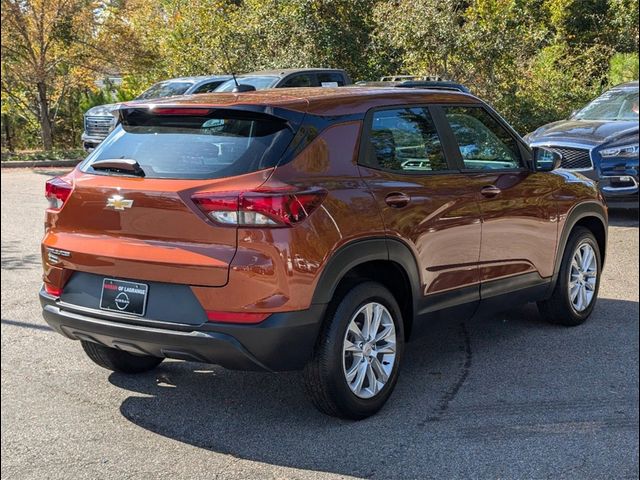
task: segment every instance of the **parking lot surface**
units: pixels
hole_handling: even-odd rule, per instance
[[[52,332],[41,317],[37,296],[41,273],[39,245],[43,230],[44,182],[55,171],[2,171],[1,201],[2,271],[2,335],[1,368],[2,478],[222,478],[226,479],[313,478],[578,478],[638,478],[638,219],[632,213],[611,213],[608,258],[595,311],[588,323],[572,329],[549,325],[539,315],[534,305],[519,307],[485,321],[462,322],[454,318],[432,326],[429,335],[409,343],[396,392],[378,415],[360,422],[341,421],[319,414],[304,397],[300,373],[266,374],[227,371],[216,366],[168,361],[154,372],[134,377],[108,372],[88,361],[79,344]]]

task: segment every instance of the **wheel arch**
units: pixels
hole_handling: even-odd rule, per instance
[[[339,288],[346,288],[351,284],[362,279],[377,281],[389,289],[396,299],[402,311],[406,340],[410,337],[420,289],[420,279],[416,259],[408,246],[399,240],[381,237],[353,241],[342,247],[331,256],[321,274],[314,293],[312,303],[330,303]]]
[[[559,238],[554,268],[554,272],[552,285],[554,286],[558,277],[565,249],[569,238],[574,229],[580,226],[589,229],[594,235],[598,244],[602,265],[604,267],[606,255],[607,238],[608,218],[606,208],[599,202],[592,201],[579,204],[570,211],[568,215]]]

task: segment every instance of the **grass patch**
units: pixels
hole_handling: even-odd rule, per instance
[[[87,154],[83,149],[67,149],[65,150],[53,150],[48,152],[41,150],[20,151],[12,152],[3,151],[1,154],[1,162],[22,161],[49,161],[72,160],[81,160],[85,158]]]

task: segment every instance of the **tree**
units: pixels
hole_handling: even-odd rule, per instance
[[[459,49],[461,45],[461,26],[465,3],[460,0],[400,0],[394,1],[379,2],[375,9],[374,16],[377,26],[375,34],[378,39],[387,43],[399,52],[403,60],[403,65],[405,73],[418,74],[442,75],[446,77],[457,77],[459,72]]]
[[[26,118],[33,116],[39,124],[42,143],[45,150],[52,150],[54,141],[54,123],[62,100],[75,88],[93,83],[97,71],[101,73],[112,71],[118,66],[138,63],[144,67],[145,52],[141,53],[131,33],[131,29],[115,15],[117,9],[108,3],[100,3],[88,0],[2,0],[2,93],[10,99],[12,105]],[[109,31],[109,42],[104,43],[105,31]]]

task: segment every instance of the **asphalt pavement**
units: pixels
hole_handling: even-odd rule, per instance
[[[433,325],[428,336],[409,343],[397,389],[381,413],[361,422],[341,421],[319,414],[303,396],[301,373],[265,374],[227,371],[215,366],[166,360],[155,372],[133,377],[109,372],[88,361],[79,345],[51,331],[42,319],[37,298],[41,274],[39,244],[43,232],[44,182],[55,171],[2,170],[1,195],[2,276],[1,281],[1,374],[2,479],[136,478],[309,479],[354,477],[379,479],[438,478],[518,479],[527,478],[638,478],[638,290],[639,284],[638,215],[612,212],[608,259],[595,312],[586,324],[571,329],[546,324],[533,305],[521,306],[487,321],[463,322],[454,319]]]

